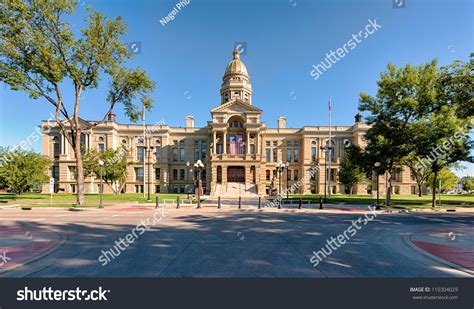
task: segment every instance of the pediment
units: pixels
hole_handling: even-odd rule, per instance
[[[210,113],[228,113],[226,112],[233,113],[243,113],[250,112],[255,113],[260,113],[263,111],[262,110],[251,105],[240,100],[235,100],[230,102],[229,102],[212,109]]]

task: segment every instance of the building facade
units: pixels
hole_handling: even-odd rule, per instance
[[[346,188],[339,183],[337,175],[345,147],[352,143],[364,147],[364,136],[369,127],[358,113],[352,126],[331,126],[331,142],[328,126],[306,126],[299,128],[286,128],[286,117],[278,117],[276,127],[268,127],[262,120],[262,110],[252,104],[252,87],[246,66],[240,59],[239,51],[234,50],[233,58],[226,67],[220,91],[221,99],[220,105],[210,110],[211,118],[206,127],[194,127],[194,116],[187,116],[185,127],[171,127],[166,124],[150,124],[145,126],[134,124],[118,124],[113,114],[109,114],[106,122],[84,132],[81,137],[81,144],[85,152],[91,149],[101,150],[123,147],[129,150],[126,154],[128,163],[127,179],[122,191],[128,193],[142,193],[150,188],[151,193],[193,193],[193,164],[198,160],[203,161],[202,184],[205,194],[225,196],[266,195],[281,192],[287,188],[292,188],[291,193],[324,193],[325,188],[333,193],[348,193]],[[43,154],[52,159],[51,176],[55,178],[57,192],[76,193],[74,152],[56,125],[43,121]],[[393,189],[395,194],[405,194],[416,193],[416,184],[407,168],[393,177]],[[94,177],[86,177],[85,193],[99,193],[99,180]],[[371,192],[371,184],[358,184],[352,193],[363,194]],[[287,168],[282,172],[278,171],[277,164],[284,164]],[[111,188],[104,186],[104,192],[112,192]],[[331,152],[327,153],[324,148],[331,145]],[[383,176],[380,183],[384,186]]]

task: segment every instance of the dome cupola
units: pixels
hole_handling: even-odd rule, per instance
[[[252,105],[251,100],[253,91],[250,82],[250,77],[247,70],[246,66],[240,59],[240,54],[238,50],[234,48],[233,55],[233,59],[229,63],[226,68],[221,87],[221,105],[232,101],[238,99],[246,103]]]

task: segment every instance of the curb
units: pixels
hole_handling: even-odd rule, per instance
[[[453,263],[441,258],[434,255],[422,249],[415,245],[412,241],[412,237],[413,233],[411,232],[407,235],[403,235],[403,238],[405,242],[406,243],[412,248],[421,253],[425,256],[433,259],[440,263],[448,266],[452,268],[454,268],[467,274],[471,277],[474,277],[474,271],[465,268],[457,264]]]
[[[21,267],[23,267],[47,256],[54,252],[65,244],[68,238],[59,233],[55,231],[48,228],[43,229],[48,230],[55,234],[59,235],[59,239],[55,245],[46,251],[42,253],[24,261],[13,266],[7,267],[1,270],[0,271],[0,276],[6,273],[8,273],[16,270]],[[4,276],[7,277],[9,276]]]

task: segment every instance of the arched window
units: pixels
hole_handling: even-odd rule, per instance
[[[330,147],[331,148],[327,150],[325,158],[328,160],[328,156],[329,152],[331,154],[330,159],[332,161],[334,161],[335,155],[335,144],[334,140],[329,141],[328,139],[326,142],[326,147]]]

